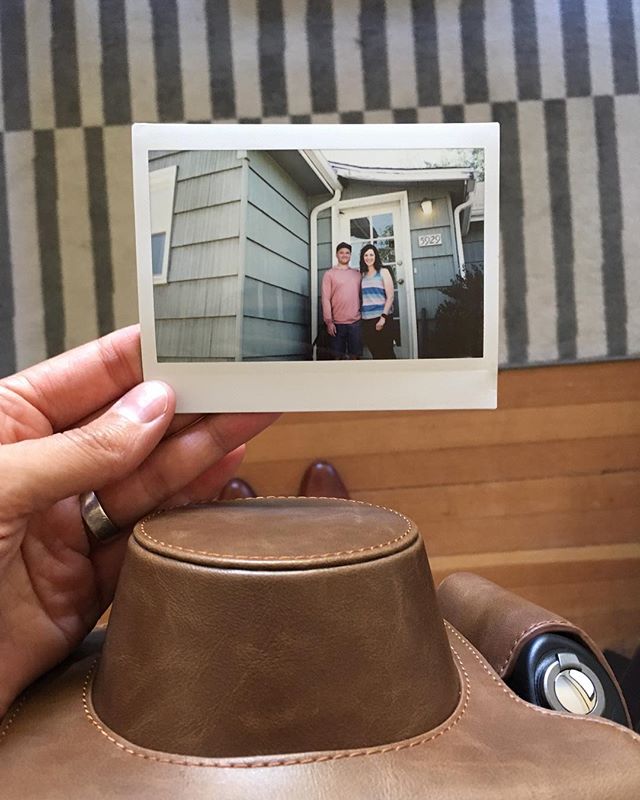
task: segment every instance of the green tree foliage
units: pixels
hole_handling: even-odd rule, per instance
[[[429,168],[463,168],[467,167],[473,169],[475,180],[482,183],[485,179],[485,152],[483,148],[452,148],[447,150],[446,156],[431,161],[425,160],[424,165]]]

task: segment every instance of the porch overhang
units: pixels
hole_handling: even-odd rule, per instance
[[[330,163],[320,151],[314,150],[302,150],[300,153],[318,177],[330,191],[334,193],[343,188],[338,176]]]
[[[298,185],[308,196],[319,195],[326,193],[334,194],[337,189],[342,188],[337,176],[322,156],[318,152],[298,150],[270,150],[269,153],[272,158]]]
[[[399,167],[360,165],[331,160],[327,162],[335,172],[339,178],[362,182],[400,184],[437,183],[461,184],[461,194],[464,199],[471,197],[473,201],[472,206],[465,210],[463,221],[463,226],[466,231],[470,222],[484,220],[484,183],[475,181],[474,170],[468,167],[454,167],[438,168],[403,166]]]
[[[474,175],[473,170],[469,168],[432,168],[398,167],[392,168],[384,166],[362,166],[332,161],[328,162],[339,177],[352,180],[381,183],[379,182],[402,183],[406,182],[415,183],[465,181],[473,179]]]

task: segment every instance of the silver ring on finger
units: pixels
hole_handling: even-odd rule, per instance
[[[79,495],[80,511],[85,529],[90,539],[93,543],[102,544],[117,536],[120,532],[120,528],[116,526],[105,511],[93,490]]]

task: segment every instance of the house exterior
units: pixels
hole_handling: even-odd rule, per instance
[[[159,361],[310,360],[319,322],[319,295],[322,276],[334,261],[335,244],[343,240],[353,243],[352,267],[357,268],[360,246],[373,241],[394,276],[397,356],[403,358],[427,357],[429,328],[444,297],[440,290],[465,269],[465,262],[481,263],[483,250],[481,193],[470,168],[395,168],[385,165],[348,163],[317,151],[201,151],[151,152],[149,157],[156,341]]]

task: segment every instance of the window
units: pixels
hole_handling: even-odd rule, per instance
[[[177,165],[152,171],[149,174],[151,229],[152,270],[154,283],[166,283],[168,279],[170,256],[171,234],[174,201],[177,171]]]
[[[157,277],[162,277],[163,273],[166,233],[164,232],[152,234],[152,270],[154,278]]]
[[[393,216],[391,213],[382,213],[350,219],[350,236],[353,253],[359,255],[361,248],[366,244],[374,244],[379,250],[382,262],[394,275],[395,253]]]

